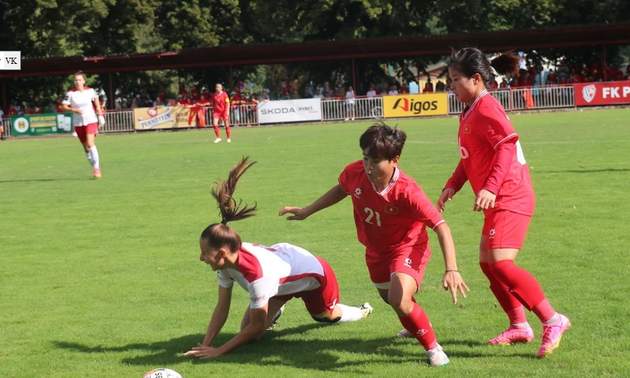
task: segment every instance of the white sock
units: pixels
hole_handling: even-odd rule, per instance
[[[96,146],[93,146],[89,148],[89,153],[91,157],[92,163],[94,169],[98,169],[100,167],[99,162],[99,155]]]
[[[363,317],[362,313],[360,308],[341,304],[336,304],[342,311],[342,316],[338,323],[343,323],[356,321],[362,319]]]
[[[548,320],[542,324],[551,324],[556,322],[559,318],[557,312],[556,312],[553,317]]]
[[[86,157],[88,160],[91,166],[92,165],[93,167],[93,163],[91,155],[89,151],[87,152],[86,153]]]

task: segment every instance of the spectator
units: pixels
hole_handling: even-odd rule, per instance
[[[186,101],[182,94],[178,95],[178,98],[176,102],[176,106],[185,106]]]
[[[344,96],[344,91],[342,86],[340,84],[335,91],[334,97],[339,98],[343,98]]]
[[[185,98],[188,94],[187,90],[186,90],[184,85],[182,84],[180,84],[178,95],[178,97],[181,96],[183,98]]]
[[[433,93],[433,87],[430,81],[428,81],[425,85],[424,89],[423,89],[422,93]]]
[[[377,94],[374,85],[370,85],[369,88],[369,89],[366,94],[367,97],[375,97]]]
[[[554,85],[558,83],[558,77],[556,73],[552,70],[551,70],[548,75],[546,79],[546,84],[549,85]]]
[[[191,98],[195,101],[198,101],[200,97],[200,92],[197,86],[193,86],[192,91],[191,89],[190,94]]]
[[[507,79],[503,79],[499,86],[500,89],[505,89],[509,88],[509,85]]]
[[[381,78],[381,80],[377,87],[379,93],[383,94],[387,94],[389,86],[387,84],[385,78]]]
[[[398,93],[397,89],[395,85],[391,85],[389,89],[388,95],[398,95]]]
[[[167,95],[166,90],[162,87],[160,87],[158,91],[157,97],[159,97],[163,100],[162,101],[166,100]]]
[[[4,113],[2,107],[0,107],[0,140],[5,140],[4,135],[4,130],[3,119]]]
[[[401,88],[400,93],[403,94],[409,94],[410,90],[409,91],[409,87],[405,82]]]
[[[313,98],[324,98],[323,91],[323,89],[322,88],[318,88],[315,95],[314,94]]]
[[[565,83],[568,82],[570,75],[570,70],[565,61],[562,61],[559,66],[557,70],[557,74],[559,82],[563,77],[565,79]]]
[[[346,116],[345,121],[349,121],[350,118],[353,122],[355,119],[355,94],[354,90],[352,86],[349,86],[347,91],[345,95],[346,99],[347,108],[347,112]]]
[[[244,103],[243,99],[240,94],[240,92],[231,91],[230,96],[230,103],[232,112],[230,116],[230,117],[233,121],[231,122],[234,124],[239,124],[241,119],[240,106],[240,105]]]
[[[437,81],[435,91],[438,92],[444,92],[445,90],[445,83],[440,80]]]
[[[269,89],[263,89],[263,90],[260,97],[260,101],[265,102],[271,101],[270,100]]]
[[[313,98],[314,97],[309,90],[308,86],[306,89],[305,87],[304,93],[302,98],[307,99]]]

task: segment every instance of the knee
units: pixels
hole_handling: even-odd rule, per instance
[[[490,265],[488,262],[479,262],[480,267],[485,276],[489,278],[492,276]]]
[[[387,301],[394,310],[399,316],[408,316],[412,312],[414,304],[412,298],[408,298],[403,296],[390,296]]]
[[[514,266],[514,262],[511,260],[502,260],[489,264],[489,269],[490,273],[500,279],[503,277],[506,277],[506,272],[511,269],[510,268]]]

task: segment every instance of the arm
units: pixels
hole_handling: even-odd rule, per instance
[[[289,213],[294,215],[287,217],[287,220],[301,220],[305,219],[314,213],[336,204],[342,200],[348,195],[342,187],[338,184],[332,188],[313,203],[305,208],[293,207],[283,207],[279,214],[280,216]]]
[[[463,186],[467,180],[467,176],[461,159],[456,169],[451,177],[447,182],[440,196],[436,205],[439,212],[443,212],[445,209],[445,203],[452,200],[452,198]]]
[[[93,101],[95,107],[98,120],[98,126],[101,127],[105,124],[105,119],[103,114],[103,109],[100,104],[99,98],[95,97]]]
[[[266,324],[268,309],[268,304],[266,304],[260,308],[249,309],[251,322],[229,341],[220,347],[214,348],[204,345],[199,345],[183,355],[184,356],[193,356],[204,359],[217,357],[221,355],[226,354],[238,348],[243,345],[256,340],[265,332],[267,324]]]
[[[509,171],[515,151],[515,140],[513,139],[502,143],[497,146],[496,153],[493,166],[489,176],[482,190],[477,194],[475,204],[473,210],[478,211],[486,210],[494,208],[497,195],[503,182]]]
[[[219,286],[219,296],[217,304],[215,308],[202,345],[205,346],[210,346],[214,339],[219,333],[226,321],[230,310],[232,291],[232,287],[226,288]]]
[[[463,280],[458,270],[454,243],[453,240],[450,229],[444,221],[435,228],[443,255],[445,266],[445,273],[442,281],[445,291],[450,289],[453,300],[453,304],[457,304],[457,292],[458,290],[465,299],[466,297],[464,289],[469,290],[469,289]]]
[[[82,114],[82,112],[80,109],[72,108],[71,108],[69,104],[62,104],[62,108],[65,112],[69,112],[78,114]]]

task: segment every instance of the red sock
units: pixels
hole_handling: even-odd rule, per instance
[[[498,280],[491,272],[489,263],[480,262],[481,269],[488,279],[490,283],[490,288],[504,311],[508,317],[511,325],[518,324],[527,323],[526,315],[523,307],[519,300],[512,295],[507,287]]]
[[[214,125],[214,130],[217,138],[220,138],[220,134],[218,125]]]
[[[534,307],[532,310],[539,318],[543,323],[546,322],[552,318],[556,313],[552,306],[550,304],[547,299],[544,299],[544,300]]]
[[[426,350],[429,350],[435,348],[437,344],[436,337],[426,314],[419,305],[414,303],[414,307],[411,313],[405,317],[399,317],[400,321],[404,328],[412,334],[421,344]]]
[[[546,300],[546,298],[538,282],[530,273],[523,269],[514,265],[514,262],[510,260],[502,260],[490,265],[490,269],[493,275],[499,279],[501,283],[507,286],[512,294],[530,311]],[[542,322],[549,320],[549,318],[545,319],[541,318],[541,314],[545,316],[549,313],[549,308],[545,308],[542,314],[536,313]]]
[[[231,137],[231,132],[229,124],[226,122],[225,121],[225,125],[227,137],[229,140]]]

